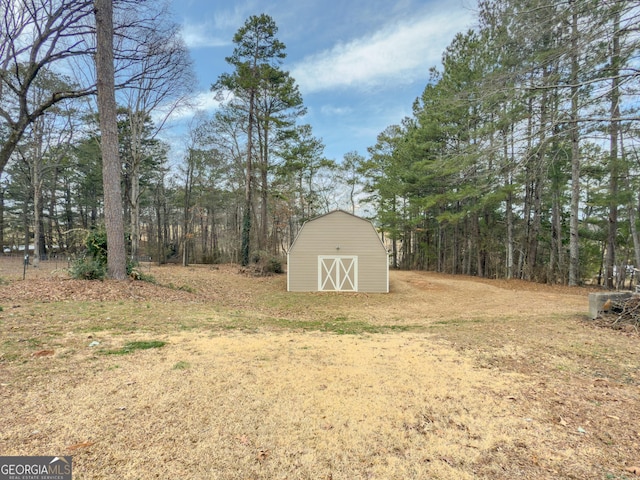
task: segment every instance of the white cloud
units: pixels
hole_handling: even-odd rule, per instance
[[[216,47],[224,46],[229,44],[231,40],[217,37],[214,33],[219,32],[212,23],[206,22],[197,24],[186,22],[182,24],[182,36],[185,43],[189,48]]]
[[[194,101],[196,110],[201,110],[209,112],[214,110],[219,107],[220,103],[215,97],[214,93],[208,90],[200,92],[195,98]]]
[[[211,18],[203,18],[199,17],[195,22],[187,20],[183,21],[182,28],[182,36],[187,46],[191,48],[214,47],[226,46],[231,44],[233,36],[236,31],[245,21],[247,6],[237,4],[231,9],[216,11]]]
[[[426,78],[429,68],[440,63],[441,54],[453,38],[455,34],[468,28],[472,18],[471,12],[455,10],[450,13],[427,14],[410,20],[389,25],[373,34],[342,44],[338,44],[331,49],[308,57],[292,68],[292,73],[304,94],[343,87],[368,88],[386,83],[409,83],[419,78]]]
[[[342,116],[347,115],[353,112],[353,109],[349,107],[338,107],[331,105],[325,105],[321,107],[321,113],[325,115],[336,116]]]
[[[237,2],[228,2],[232,8],[216,10],[212,15],[210,11],[203,12],[207,19],[205,20],[202,15],[193,20],[189,20],[185,19],[182,24],[182,37],[189,48],[225,47],[231,44],[233,36],[241,25],[243,25],[250,12],[253,12],[255,9],[251,2],[247,3]],[[183,0],[173,0],[178,2]]]

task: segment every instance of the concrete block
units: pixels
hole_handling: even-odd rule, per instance
[[[598,292],[598,293],[589,293],[589,316],[592,320],[598,317],[604,312],[603,308],[608,300],[612,302],[622,302],[634,295],[630,292]]]

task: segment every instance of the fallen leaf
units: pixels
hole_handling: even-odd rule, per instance
[[[95,442],[89,441],[85,442],[83,442],[72,445],[67,447],[68,450],[77,450],[77,449],[89,447],[95,444]]]
[[[31,354],[35,357],[41,357],[54,355],[54,350],[41,350]]]

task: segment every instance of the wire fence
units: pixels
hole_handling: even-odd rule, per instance
[[[35,278],[41,278],[50,276],[55,272],[68,269],[70,265],[71,259],[61,255],[55,255],[35,263],[33,258],[18,254],[5,254],[0,256],[0,278],[5,280]]]
[[[32,256],[26,257],[18,253],[12,254],[0,254],[0,280],[8,280],[36,278],[45,278],[57,273],[63,273],[67,271],[75,260],[73,256],[61,254],[54,254],[49,256],[45,256],[36,263]],[[150,257],[140,256],[135,263],[138,270],[147,273],[149,273],[153,264]]]

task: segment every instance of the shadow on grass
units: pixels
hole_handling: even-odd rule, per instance
[[[102,350],[98,353],[105,355],[125,355],[133,352],[137,350],[143,350],[163,347],[167,343],[162,341],[134,341],[126,343],[122,348],[116,349],[106,350]]]
[[[424,326],[416,325],[377,325],[361,321],[351,321],[344,317],[337,317],[331,320],[318,320],[314,321],[277,318],[262,319],[259,325],[254,322],[243,322],[242,320],[232,323],[227,323],[219,326],[224,330],[243,329],[254,329],[260,327],[272,327],[285,330],[297,331],[317,331],[331,333],[342,335],[379,334],[394,332],[402,332],[414,330],[422,330]]]

